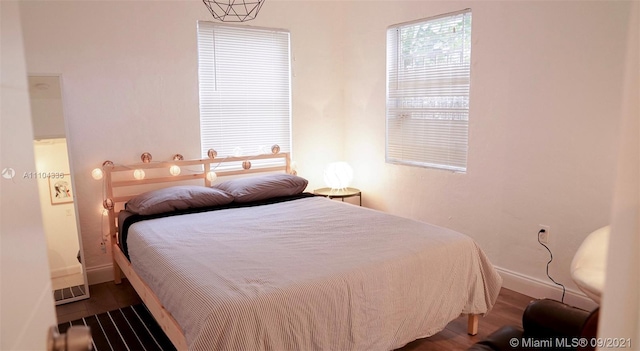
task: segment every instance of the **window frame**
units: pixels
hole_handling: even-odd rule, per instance
[[[385,135],[385,162],[387,163],[446,170],[455,172],[466,173],[468,168],[469,142],[469,127],[471,90],[472,12],[470,8],[392,25],[387,28],[386,55],[386,68]],[[414,92],[420,88],[407,89],[397,87],[402,83],[407,84],[408,80],[402,81],[399,77],[403,75],[400,61],[402,56],[402,47],[401,30],[412,27],[423,25],[447,18],[453,18],[462,15],[463,31],[455,35],[463,38],[460,67],[465,66],[468,73],[463,79],[466,83],[466,93],[462,95],[455,95],[451,93],[450,97],[454,100],[453,105],[466,106],[466,109],[459,108],[441,109],[452,116],[458,114],[464,118],[443,119],[423,117],[419,118],[412,117],[415,112],[411,107],[403,108],[401,101],[408,98],[407,91]],[[439,145],[447,144],[445,149],[428,148],[427,153],[436,154],[442,154],[449,152],[455,154],[452,160],[443,163],[448,156],[439,156],[431,158],[437,162],[425,162],[426,157],[411,159],[403,155],[407,149],[421,150],[428,142]],[[425,130],[430,129],[429,123],[433,124],[432,128],[436,132],[422,132],[422,134],[430,133],[434,136],[421,136],[415,137],[417,142],[405,143],[405,134],[420,134],[409,130],[408,124],[418,120],[423,120],[422,124],[415,122]],[[438,137],[443,137],[439,131],[439,124],[448,124],[449,132],[454,137],[447,138],[445,144],[434,140]],[[407,154],[426,153],[423,151],[406,151]],[[429,72],[429,68],[425,67],[421,72]],[[463,138],[458,137],[461,131],[465,134]],[[424,103],[425,96],[417,96],[417,101],[422,97]],[[449,83],[445,87],[450,89],[453,84]],[[468,63],[465,53],[468,52]],[[450,72],[456,68],[450,68]],[[392,137],[389,133],[395,133]],[[459,141],[465,142],[455,144]],[[403,74],[409,76],[412,74]]]
[[[199,114],[201,157],[207,158],[207,151],[212,148],[218,152],[218,157],[239,156],[249,156],[262,153],[271,153],[271,149],[274,144],[279,144],[281,152],[292,152],[292,63],[290,31],[285,29],[251,26],[205,21],[197,21],[197,39]],[[277,133],[279,140],[258,142],[248,149],[242,147],[241,154],[229,144],[234,141],[223,141],[210,136],[205,137],[204,133],[214,133],[222,135],[231,130],[233,135],[240,138],[242,144],[249,144],[253,141],[252,137],[246,137],[237,131],[239,125],[251,126],[247,121],[251,117],[244,117],[238,120],[238,125],[231,128],[216,128],[213,132],[210,125],[204,127],[204,123],[223,123],[213,110],[231,109],[229,106],[217,107],[227,103],[220,95],[229,93],[219,91],[219,80],[222,75],[218,73],[218,61],[223,54],[218,54],[220,41],[216,41],[215,35],[221,32],[221,28],[223,33],[226,31],[239,33],[245,30],[256,33],[254,40],[259,40],[270,34],[286,37],[286,49],[276,53],[283,57],[277,61],[283,65],[278,67],[278,72],[286,70],[286,76],[280,75],[273,79],[285,90],[279,91],[278,104],[271,113],[279,116],[270,115],[266,112],[258,112],[269,118],[279,118],[273,123],[267,123],[270,127],[277,126],[281,131]],[[249,109],[253,112],[260,111],[258,99],[250,99],[246,97],[240,99],[235,95],[237,101],[241,101],[238,108]],[[272,166],[274,162],[279,162],[283,160],[256,160],[253,165],[266,166]],[[269,69],[259,73],[258,78],[250,77],[255,81],[259,81],[269,74]],[[231,117],[224,117],[226,124],[230,125],[234,123]],[[241,50],[256,51],[253,46],[246,46],[247,50],[239,46]],[[266,95],[274,93],[267,90],[262,90]],[[213,101],[220,103],[212,108],[211,105]],[[211,37],[212,44],[209,43],[207,35]],[[277,46],[278,51],[285,46]],[[220,40],[228,40],[232,35],[228,37]],[[207,121],[207,118],[219,118]],[[254,57],[260,57],[258,52]],[[216,146],[224,143],[223,147]],[[255,118],[262,118],[255,114]],[[279,36],[278,41],[284,38]]]

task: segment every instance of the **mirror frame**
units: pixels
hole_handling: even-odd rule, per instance
[[[67,155],[69,166],[71,186],[74,191],[72,192],[73,202],[77,232],[77,237],[80,254],[80,258],[82,267],[82,272],[84,283],[85,294],[83,295],[55,301],[56,306],[90,298],[89,284],[87,274],[85,254],[83,247],[83,242],[81,233],[77,199],[75,176],[73,158],[72,158],[69,145],[72,138],[70,138],[68,118],[67,113],[67,105],[65,96],[64,81],[62,74],[50,73],[27,72],[27,79],[32,76],[49,77],[57,77],[59,85],[62,111],[62,115],[64,119],[64,130],[67,147]],[[31,116],[32,122],[33,125],[33,116]],[[52,295],[55,290],[52,289]]]

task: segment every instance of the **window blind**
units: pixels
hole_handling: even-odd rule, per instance
[[[471,10],[467,10],[389,27],[387,34],[387,45],[386,158],[387,162],[445,169],[465,172],[467,163],[470,74],[471,36]]]
[[[202,157],[206,158],[209,149],[215,149],[220,157],[271,153],[271,145],[278,144],[282,152],[291,152],[290,53],[289,31],[262,28],[215,24],[210,22],[198,21],[198,42],[201,146]]]

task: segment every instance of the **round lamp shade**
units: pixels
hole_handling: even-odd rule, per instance
[[[333,189],[343,189],[348,187],[353,179],[353,171],[351,167],[345,162],[335,162],[328,165],[324,172],[324,180],[327,186],[331,187]]]

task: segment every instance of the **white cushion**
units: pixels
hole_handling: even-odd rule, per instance
[[[608,246],[609,242],[610,226],[605,226],[589,234],[583,242],[574,256],[571,266],[571,274],[572,278],[577,285],[586,295],[597,303],[600,303],[600,298],[604,287]]]

